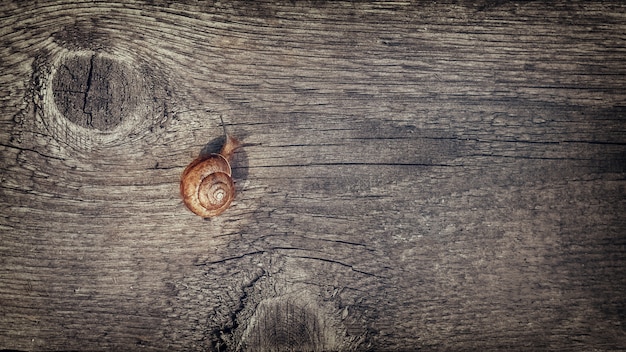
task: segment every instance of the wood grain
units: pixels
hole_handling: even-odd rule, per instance
[[[622,350],[626,345],[626,8],[620,1],[496,2],[151,2],[54,1],[5,1],[0,7],[0,200],[0,349],[27,350],[393,351],[410,350]],[[232,161],[238,197],[222,216],[204,222],[185,208],[178,193],[181,172],[203,149],[220,148],[220,115],[243,145]]]

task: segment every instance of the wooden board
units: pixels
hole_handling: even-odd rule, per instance
[[[626,344],[626,6],[621,1],[500,2],[180,2],[4,1],[0,8],[0,239],[0,349],[31,350],[389,351],[412,350],[622,350]],[[218,150],[223,139],[220,115],[229,132],[244,142],[232,161],[238,196],[230,209],[216,219],[204,220],[186,210],[178,194],[180,173],[201,150]]]

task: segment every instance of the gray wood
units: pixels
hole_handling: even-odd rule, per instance
[[[626,346],[626,8],[621,1],[499,2],[294,2],[120,2],[4,1],[0,8],[0,199],[0,349],[35,350],[248,350],[252,351],[325,350],[623,350]],[[177,190],[181,171],[204,148],[218,149],[222,137],[219,116],[244,144],[232,163],[238,194],[231,208],[215,219],[203,220],[184,208]]]

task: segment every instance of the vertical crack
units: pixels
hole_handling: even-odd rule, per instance
[[[267,276],[267,272],[261,268],[261,272],[256,274],[249,283],[241,287],[242,292],[236,305],[230,315],[230,325],[219,328],[212,331],[213,337],[212,341],[210,342],[212,350],[223,351],[223,348],[229,349],[233,347],[235,343],[233,340],[233,335],[239,326],[238,315],[245,309],[249,296],[252,292],[257,282],[264,277]]]
[[[89,71],[87,76],[87,80],[86,87],[83,100],[83,113],[88,116],[86,126],[92,126],[92,122],[93,118],[92,112],[87,110],[88,107],[89,97],[92,85],[93,71],[95,56],[95,54],[91,56],[90,63]]]

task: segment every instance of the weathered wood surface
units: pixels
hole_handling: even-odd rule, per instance
[[[288,3],[125,1],[121,3],[4,1],[0,8],[0,168],[0,349],[37,350],[505,350],[622,350],[626,345],[626,6],[620,1],[505,2],[411,3],[294,2]],[[245,143],[233,161],[238,194],[230,210],[207,222],[186,211],[177,192],[180,173],[203,147],[215,148],[221,139],[220,114],[231,132]]]

